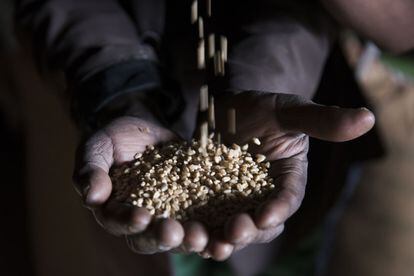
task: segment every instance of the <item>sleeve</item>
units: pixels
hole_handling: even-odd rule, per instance
[[[113,0],[84,0],[80,1],[64,0],[20,0],[17,4],[17,24],[29,33],[32,37],[35,54],[40,64],[47,64],[49,68],[63,70],[66,76],[73,103],[74,116],[82,123],[93,123],[96,114],[109,102],[122,95],[159,88],[161,83],[155,51],[140,38],[135,25],[117,1]]]
[[[271,1],[261,0],[259,1],[246,1],[244,5],[240,4],[235,5],[236,9],[233,14],[240,15],[232,27],[229,35],[231,44],[229,51],[228,68],[228,84],[230,90],[254,90],[296,94],[311,98],[317,89],[324,65],[329,53],[333,27],[318,5],[313,1]]]

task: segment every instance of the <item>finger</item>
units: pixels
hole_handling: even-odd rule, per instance
[[[188,253],[193,252],[200,252],[204,250],[207,245],[208,241],[208,233],[204,226],[201,223],[193,221],[189,221],[184,224],[184,228],[185,234],[183,241],[182,247],[184,251],[184,252]]]
[[[133,235],[126,235],[127,243],[131,250],[137,253],[144,254],[151,254],[163,252],[168,251],[179,246],[182,242],[184,235],[184,231],[181,225],[176,220],[170,219],[164,219],[162,220],[154,221],[146,230],[145,232],[139,234]]]
[[[86,171],[82,171],[79,177],[75,181],[76,185],[75,186],[77,190],[81,195],[83,197],[84,203],[87,207],[95,208],[101,205],[106,202],[110,195],[112,191],[112,185],[111,180],[107,172],[102,169],[103,168],[93,166],[89,166]]]
[[[307,161],[299,158],[290,158],[292,159],[279,160],[273,162],[270,174],[272,175],[276,172],[284,172],[284,174],[280,175],[275,178],[275,182],[278,188],[270,196],[258,209],[254,218],[256,225],[259,229],[267,229],[271,227],[276,227],[284,223],[299,207],[303,199],[305,191],[307,178],[306,180]]]
[[[204,253],[203,251],[201,254],[202,257],[210,257],[217,261],[223,261],[229,258],[231,255],[233,251],[234,246],[231,244],[227,242],[221,240],[215,239],[211,239],[207,246],[207,248]]]
[[[275,239],[283,232],[284,228],[284,224],[283,224],[276,227],[267,229],[265,230],[258,230],[258,232],[254,240],[249,243],[251,244],[259,244],[272,242]],[[233,253],[234,253],[241,250],[249,245],[250,244],[236,244],[234,247]]]
[[[159,251],[163,252],[179,246],[182,242],[184,237],[184,230],[180,223],[173,219],[168,218],[158,221],[155,227],[155,238],[156,236]]]
[[[255,243],[268,243],[272,241],[276,238],[281,235],[284,230],[284,224],[280,224],[282,225],[264,230],[260,230],[254,242]]]
[[[151,221],[152,215],[144,208],[138,208],[134,206],[127,204],[115,202],[110,202],[101,208],[94,210],[94,214],[98,222],[109,232],[115,235],[128,235],[140,233],[144,231],[147,228]]]
[[[276,105],[278,120],[282,127],[285,131],[302,132],[312,137],[333,142],[341,142],[354,139],[364,134],[370,130],[375,123],[375,117],[372,112],[365,108],[354,109],[320,105],[309,101],[305,101],[293,95],[279,95],[277,100],[283,103]]]
[[[103,132],[99,132],[93,136],[82,146],[78,149],[77,156],[77,163],[75,164],[74,179],[75,187],[84,199],[86,205],[92,207],[100,205],[104,203],[108,199],[112,189],[112,186],[110,178],[108,174],[109,169],[113,162],[113,148],[111,139]]]
[[[247,244],[254,240],[258,234],[258,230],[250,215],[246,214],[247,213],[243,213],[234,216],[226,225],[226,239],[233,244],[237,245],[240,244]]]
[[[151,229],[148,229],[143,233],[135,235],[126,235],[126,241],[128,246],[133,252],[141,254],[154,254],[159,252],[157,240],[152,229],[152,226],[150,226]]]

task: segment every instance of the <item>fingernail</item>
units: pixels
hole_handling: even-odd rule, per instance
[[[172,247],[162,245],[158,245],[158,249],[162,251],[167,251],[171,249]]]
[[[128,226],[128,231],[132,233],[138,233],[142,231],[141,227],[142,228],[143,227],[132,226]]]
[[[90,206],[88,205],[93,205],[93,200],[91,200],[90,189],[89,187],[88,190],[87,190],[85,194],[84,192],[84,201],[85,205]]]
[[[90,202],[88,201],[90,201],[89,197],[90,185],[85,185],[80,192],[81,194],[81,198],[82,196],[83,203],[85,206],[86,207],[90,207],[88,206]]]
[[[181,245],[182,250],[186,252],[191,253],[195,252],[194,248],[185,246],[186,245]]]
[[[207,252],[203,252],[201,253],[197,253],[199,256],[205,259],[207,259],[211,258],[210,254],[206,253]]]
[[[90,185],[85,185],[85,188],[84,186],[81,192],[82,196],[83,196],[84,200],[86,200],[88,193],[90,189]]]

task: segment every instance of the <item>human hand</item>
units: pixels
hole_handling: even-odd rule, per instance
[[[258,137],[261,142],[260,146],[249,143],[251,152],[264,154],[271,163],[270,176],[274,178],[276,189],[258,209],[256,213],[252,216],[246,213],[238,214],[228,221],[221,236],[210,239],[206,249],[201,254],[221,261],[227,259],[233,252],[253,243],[268,243],[279,235],[283,230],[285,221],[298,209],[304,196],[307,178],[307,168],[308,136],[332,142],[341,142],[354,139],[364,134],[373,127],[375,120],[374,115],[365,108],[355,109],[349,109],[319,105],[295,95],[270,93],[253,91],[248,91],[233,95],[223,95],[216,98],[217,119],[218,129],[223,134],[225,142],[233,142],[242,145],[251,141],[253,137]],[[236,108],[236,120],[237,132],[234,136],[227,134],[226,114],[228,108]]]
[[[207,231],[200,223],[192,221],[188,222],[183,225],[174,219],[154,219],[146,209],[111,200],[112,184],[108,173],[111,167],[132,160],[137,152],[143,152],[147,145],[153,145],[175,139],[175,135],[170,131],[164,128],[135,117],[124,116],[117,119],[95,133],[85,143],[80,146],[77,157],[77,165],[74,173],[75,187],[82,197],[86,206],[91,209],[98,223],[110,233],[118,236],[126,235],[128,245],[133,251],[144,254],[150,254],[167,251],[178,246],[194,252],[200,252],[205,248],[208,238]]]

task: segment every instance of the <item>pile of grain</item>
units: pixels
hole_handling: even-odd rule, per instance
[[[210,136],[205,147],[202,147],[198,141],[175,143],[170,143],[157,147],[150,146],[141,154],[137,154],[135,160],[111,171],[111,177],[114,187],[113,196],[116,200],[129,203],[135,206],[147,208],[151,214],[157,217],[170,217],[182,221],[190,219],[198,220],[212,228],[220,227],[230,216],[239,212],[252,212],[274,188],[273,179],[268,176],[269,162],[265,162],[265,156],[261,155],[252,156],[248,151],[248,144],[241,147],[235,144],[230,147],[214,142]],[[260,143],[257,137],[253,142]]]

